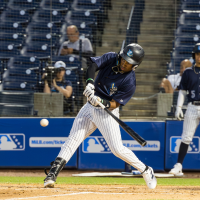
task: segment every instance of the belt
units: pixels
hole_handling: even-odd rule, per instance
[[[200,101],[194,101],[193,100],[192,105],[200,106]]]
[[[93,106],[90,102],[89,100],[88,103],[89,103],[94,107],[101,107],[99,105],[95,106]]]

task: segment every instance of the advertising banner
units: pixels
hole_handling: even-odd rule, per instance
[[[0,153],[2,162],[0,162],[0,167],[46,167],[50,167],[50,162],[55,160],[60,150],[60,148],[64,143],[68,136],[70,132],[74,118],[49,118],[49,125],[45,127],[40,126],[40,122],[41,118],[7,118],[5,119],[0,119],[0,127],[1,125],[0,134]],[[75,153],[65,167],[77,167],[77,151]]]

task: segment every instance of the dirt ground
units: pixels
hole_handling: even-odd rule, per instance
[[[130,200],[136,199],[141,200],[155,200],[162,199],[169,200],[173,199],[177,200],[181,199],[195,200],[200,199],[200,186],[159,186],[154,190],[149,190],[146,186],[128,185],[72,185],[56,184],[55,188],[43,188],[43,183],[39,184],[0,184],[0,199],[11,200],[21,200],[25,199],[44,200],[46,199],[51,200],[65,200],[63,199],[72,200],[101,200],[99,199],[108,200],[119,200],[123,199]],[[45,177],[44,171],[40,170],[4,170],[0,169],[0,176],[34,176]],[[61,177],[68,177],[76,173],[82,173],[85,171],[69,170],[63,170],[60,174]],[[200,173],[194,172],[192,173],[186,173],[186,178],[200,178]]]

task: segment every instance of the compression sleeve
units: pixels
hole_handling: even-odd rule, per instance
[[[88,84],[89,83],[94,84],[94,79],[95,73],[98,69],[98,68],[97,64],[91,61],[91,62],[86,72],[86,83]]]
[[[184,90],[179,90],[179,93],[177,103],[177,107],[181,107],[182,108],[185,98],[186,95],[186,91]]]

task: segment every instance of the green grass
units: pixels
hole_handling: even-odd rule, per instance
[[[77,184],[96,185],[108,184],[111,185],[119,184],[126,185],[145,185],[145,181],[141,178],[121,178],[101,177],[58,177],[57,182],[59,184]],[[158,178],[157,181],[158,181],[158,185],[163,185],[192,186],[200,186],[200,182],[199,179],[192,179],[172,178]],[[26,183],[30,184],[39,183],[43,184],[44,177],[8,177],[0,176],[0,183],[11,183],[20,184]]]

